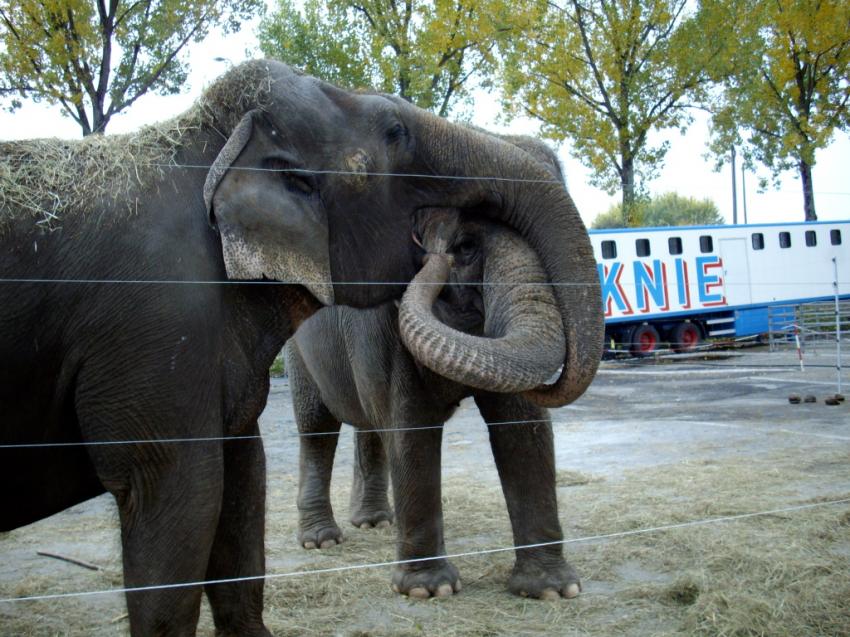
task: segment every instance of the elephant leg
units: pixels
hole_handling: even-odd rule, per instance
[[[550,542],[555,544],[527,549],[517,549],[515,565],[509,583],[509,590],[518,595],[549,599],[564,597],[575,597],[580,592],[580,582],[574,570],[563,558],[563,535],[558,518],[553,434],[548,411],[531,403],[520,396],[505,394],[482,394],[474,396],[481,415],[488,424],[491,445],[511,520],[515,547]],[[506,422],[517,423],[523,424],[496,424]]]
[[[305,432],[299,424],[299,430],[306,434],[300,439],[299,470],[299,484],[297,504],[299,513],[299,542],[306,549],[333,547],[343,541],[343,534],[335,520],[330,499],[330,487],[333,464],[340,426],[340,422],[328,417],[321,428],[317,427]]]
[[[207,458],[180,458],[189,454],[169,449],[170,462],[156,468],[137,466],[131,469],[130,487],[117,493],[121,526],[124,585],[130,589],[189,582],[204,581],[220,504],[221,463],[220,451],[200,443],[196,447],[207,447]],[[194,636],[199,615],[202,587],[198,586],[182,588],[158,588],[126,593],[131,635]],[[189,474],[182,471],[191,466]]]
[[[318,387],[314,384],[300,356],[288,347],[285,350],[287,367],[289,371],[295,417],[300,435],[299,448],[299,481],[297,503],[299,514],[299,542],[303,548],[309,549],[333,547],[343,541],[343,534],[335,520],[330,499],[330,488],[333,464],[341,423],[331,414],[322,401]]]
[[[88,451],[100,483],[116,498],[120,517],[124,584],[130,591],[126,596],[131,635],[136,636],[194,636],[200,611],[201,596],[221,507],[224,470],[222,440],[208,440],[221,435],[221,418],[214,405],[204,404],[188,389],[181,397],[169,393],[169,388],[147,386],[136,377],[111,371],[107,375],[97,368],[95,373],[80,371],[75,399],[78,422],[84,439],[93,441],[150,440],[146,442],[89,446]],[[156,442],[152,441],[189,437],[208,438],[197,442]]]
[[[389,473],[384,446],[378,433],[360,430],[355,433],[355,452],[352,488],[350,506],[352,524],[362,529],[388,526],[392,523],[393,515],[388,498]]]
[[[396,565],[392,578],[393,590],[414,598],[426,598],[432,596],[448,596],[460,590],[461,585],[457,569],[444,557],[445,553],[441,499],[441,448],[442,428],[406,432],[398,431],[386,438],[390,462],[397,527],[397,556],[400,561],[430,559]]]
[[[224,483],[221,512],[206,575],[208,581],[242,578],[256,578],[233,583],[206,585],[206,591],[212,609],[217,637],[234,636],[270,636],[263,623],[262,616],[265,566],[264,551],[266,476],[265,455],[258,426],[256,421],[241,434],[258,438],[223,441]]]

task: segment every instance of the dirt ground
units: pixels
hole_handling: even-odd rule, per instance
[[[559,501],[568,557],[583,578],[583,595],[572,601],[544,602],[513,597],[505,589],[513,558],[510,529],[483,423],[471,401],[465,401],[444,432],[443,466],[447,548],[461,572],[463,591],[451,599],[412,602],[390,592],[388,566],[361,567],[394,559],[394,529],[360,530],[347,524],[353,434],[348,426],[341,437],[334,477],[335,510],[347,537],[342,545],[322,552],[301,550],[295,541],[297,439],[286,379],[275,379],[262,421],[269,471],[265,621],[276,635],[408,636],[415,635],[850,635],[850,403],[832,408],[823,399],[836,391],[834,357],[826,351],[808,357],[802,373],[793,352],[771,353],[760,347],[715,356],[661,361],[605,361],[589,392],[573,405],[553,411],[559,474]],[[123,595],[108,593],[39,601],[5,599],[121,588],[121,573],[116,508],[106,495],[24,528],[0,535],[0,635],[127,635],[128,626]],[[99,572],[36,554],[40,551],[55,552],[99,565]],[[203,607],[199,634],[213,635],[209,609]],[[816,403],[788,404],[790,393],[816,395]],[[850,379],[844,371],[844,392],[850,394]]]

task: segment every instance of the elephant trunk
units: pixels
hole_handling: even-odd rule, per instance
[[[534,389],[552,377],[564,360],[565,344],[561,318],[553,294],[537,257],[527,245],[513,234],[502,230],[486,237],[484,248],[485,260],[483,284],[483,295],[485,316],[484,335],[480,337],[455,330],[440,322],[433,314],[432,307],[450,273],[452,257],[442,254],[429,254],[425,265],[410,285],[402,300],[399,312],[400,333],[405,346],[419,362],[440,375],[470,387],[497,392],[516,393]]]
[[[568,404],[580,396],[591,382],[601,359],[604,330],[599,279],[591,244],[583,223],[565,186],[529,155],[513,145],[484,134],[451,126],[435,117],[427,115],[409,119],[417,129],[417,138],[429,140],[418,147],[421,164],[419,172],[463,176],[462,180],[441,182],[439,191],[432,189],[434,200],[430,205],[477,209],[484,211],[515,229],[528,243],[541,260],[548,281],[553,284],[553,292],[566,339],[566,348],[561,375],[555,383],[531,390],[525,395],[541,406],[554,407]],[[430,186],[426,179],[419,186],[420,193]]]

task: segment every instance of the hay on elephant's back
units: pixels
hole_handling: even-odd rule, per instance
[[[0,143],[0,224],[24,214],[30,214],[38,224],[51,228],[60,221],[64,213],[104,199],[122,203],[130,211],[134,208],[138,197],[128,198],[150,177],[151,171],[161,172],[168,164],[172,164],[177,145],[169,146],[150,133],[154,127],[134,135],[93,135],[77,142],[49,138]],[[167,135],[167,129],[163,126],[162,135]]]
[[[142,128],[135,133],[114,135],[92,135],[80,140],[40,139],[0,142],[0,230],[13,219],[29,214],[37,224],[50,228],[57,226],[65,215],[91,207],[102,201],[111,209],[131,213],[137,209],[145,185],[160,178],[177,163],[177,154],[200,130],[209,130],[225,139],[244,113],[252,108],[263,108],[269,101],[271,75],[267,62],[255,61],[236,66],[212,84],[189,110],[172,119]]]

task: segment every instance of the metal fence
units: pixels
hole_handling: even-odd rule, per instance
[[[837,342],[836,333],[836,325],[838,325],[841,339],[846,344],[850,335],[850,300],[843,300],[838,302],[838,322],[836,318],[836,305],[834,301],[772,306],[768,308],[769,344],[771,351],[791,347],[799,347],[803,352],[827,348],[834,350]]]

